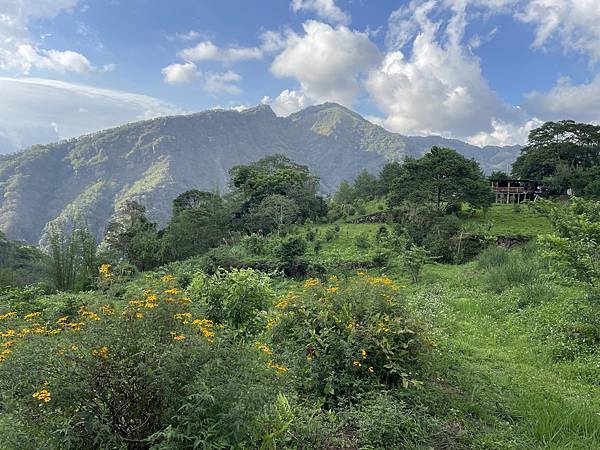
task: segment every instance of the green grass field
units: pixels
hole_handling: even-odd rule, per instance
[[[496,236],[507,235],[512,235],[535,236],[542,234],[546,234],[551,232],[551,227],[547,218],[537,213],[530,208],[526,207],[516,207],[512,205],[499,205],[494,205],[485,212],[479,213],[465,221],[466,224],[472,226],[491,226],[489,233]]]

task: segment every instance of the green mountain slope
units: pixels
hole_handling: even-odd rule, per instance
[[[169,216],[171,202],[179,193],[190,188],[227,190],[227,172],[233,165],[254,161],[268,154],[282,153],[301,163],[306,164],[321,178],[323,192],[332,192],[342,179],[352,179],[363,169],[375,172],[388,160],[401,160],[406,155],[419,156],[432,145],[449,145],[454,142],[439,138],[412,138],[389,132],[367,121],[357,114],[339,105],[328,103],[305,109],[286,118],[277,117],[268,106],[261,106],[240,112],[228,110],[213,110],[185,116],[164,117],[130,124],[54,144],[33,147],[20,153],[0,158],[0,228],[9,238],[38,242],[50,222],[56,221],[67,227],[75,223],[86,223],[94,234],[102,235],[105,225],[123,200],[133,198],[146,205],[153,219],[163,224]],[[500,152],[506,152],[506,161],[512,162],[517,150],[512,148],[487,150],[456,141],[457,150],[474,157],[487,169],[495,165],[491,159]],[[426,142],[416,142],[421,139],[431,139]]]

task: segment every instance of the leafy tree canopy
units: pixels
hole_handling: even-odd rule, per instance
[[[467,202],[476,207],[487,206],[492,202],[489,185],[476,161],[467,159],[454,150],[447,148],[434,147],[420,159],[407,158],[402,166],[398,176],[393,183],[389,198],[389,206],[396,206],[405,201],[416,203],[433,203],[438,210],[445,204],[456,206],[463,202]]]
[[[597,181],[600,174],[600,126],[573,122],[571,119],[557,122],[548,122],[539,128],[532,130],[529,135],[528,144],[521,151],[520,155],[513,165],[513,173],[522,178],[529,178],[542,181],[553,193],[563,194],[571,187],[578,195],[595,196],[600,195],[600,187]]]

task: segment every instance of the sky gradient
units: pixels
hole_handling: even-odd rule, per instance
[[[435,134],[462,139],[477,145],[525,143],[528,130],[548,120],[571,119],[588,122],[600,122],[600,4],[594,0],[195,0],[0,0],[0,154],[38,143],[45,143],[140,119],[216,108],[243,108],[266,102],[281,116],[310,105],[332,100],[351,108],[391,131],[418,135]]]

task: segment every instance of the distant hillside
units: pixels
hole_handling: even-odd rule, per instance
[[[419,156],[433,145],[448,146],[479,161],[485,170],[503,169],[516,158],[518,147],[479,147],[438,137],[407,137],[386,131],[340,105],[329,103],[305,109],[286,118],[277,117],[267,105],[239,112],[228,110],[213,110],[190,115],[166,117],[129,124],[67,141],[32,148],[16,154],[0,158],[0,227],[10,239],[21,239],[34,243],[40,239],[49,222],[57,221],[65,225],[85,222],[98,237],[102,235],[105,225],[123,200],[133,198],[145,204],[155,220],[164,223],[170,214],[171,202],[178,194],[190,188],[227,190],[227,172],[233,165],[254,161],[268,154],[282,153],[299,162],[308,165],[321,179],[322,192],[332,192],[343,179],[352,180],[363,168],[375,173],[388,160],[401,160],[407,155]]]

